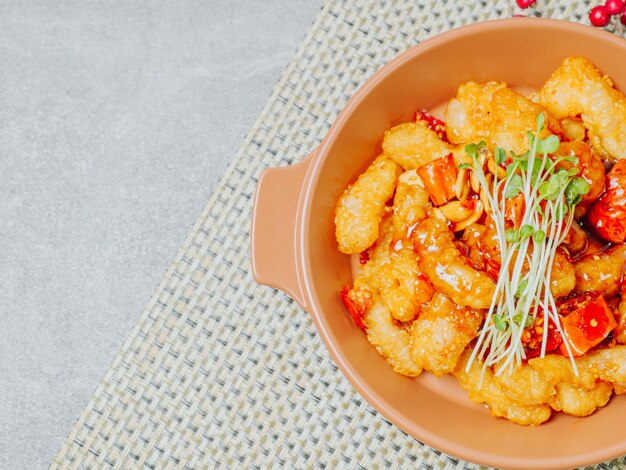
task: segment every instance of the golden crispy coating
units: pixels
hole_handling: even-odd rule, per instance
[[[573,118],[567,117],[560,120],[561,127],[562,127],[564,136],[567,140],[572,141],[581,141],[585,140],[586,134],[586,130],[582,121],[580,118]]]
[[[394,240],[395,230],[392,223],[393,217],[384,217],[379,227],[379,237],[369,250],[369,261],[362,267],[360,275],[355,280],[355,288],[362,283],[367,284],[371,290],[378,290],[384,301],[395,319],[404,322],[412,320],[418,313],[420,305],[429,300],[433,292],[433,288],[427,277],[422,274],[417,262],[417,258],[413,250],[412,242],[408,239]]]
[[[560,247],[555,253],[550,280],[550,285],[553,296],[556,298],[568,295],[574,288],[576,283],[575,268],[563,251]]]
[[[507,391],[495,378],[491,369],[486,367],[481,384],[482,364],[480,360],[474,360],[468,372],[465,369],[471,353],[469,347],[463,354],[453,374],[457,379],[462,388],[467,391],[470,400],[486,404],[494,416],[503,417],[521,425],[536,426],[548,420],[551,415],[551,409],[548,405],[542,404],[528,405],[517,403],[510,398]]]
[[[488,275],[471,267],[467,258],[461,254],[454,242],[454,236],[447,226],[445,222],[435,217],[428,217],[418,224],[413,233],[414,246],[419,256],[419,264],[435,288],[458,304],[476,309],[484,309],[489,307],[495,290],[495,285]]]
[[[619,292],[622,276],[626,262],[626,246],[622,245],[618,245],[608,250],[604,253],[587,255],[582,257],[575,263],[576,281],[576,291],[580,292],[591,291],[598,291],[605,297],[609,298],[615,295]]]
[[[555,354],[547,355],[543,358],[530,359],[528,363],[546,379],[556,384],[563,382],[588,389],[595,388],[596,382],[600,380],[616,384],[626,384],[626,346],[616,346],[611,348],[592,351],[575,359],[579,374],[575,374],[569,358]]]
[[[385,132],[382,147],[384,152],[387,156],[407,170],[416,169],[438,158],[444,157],[452,153],[457,163],[466,162],[471,162],[464,150],[463,146],[452,145],[440,140],[435,131],[431,130],[421,123],[407,122],[394,127]]]
[[[468,82],[461,85],[458,90],[457,95],[449,104],[446,110],[446,130],[450,140],[455,143],[485,141],[492,151],[496,146],[521,154],[528,149],[527,131],[536,131],[536,116],[545,110],[542,106],[507,88],[506,84],[498,82],[490,82],[483,84]],[[551,132],[562,133],[560,125],[556,120],[546,113],[547,117],[547,127],[551,130],[545,129],[542,133],[542,137]]]
[[[545,84],[538,94],[539,102],[558,118],[573,117],[580,116],[589,134],[590,139],[597,151],[614,159],[621,159],[626,158],[626,97],[619,91],[614,88],[612,84],[588,59],[580,57],[568,57]]]
[[[394,320],[389,309],[378,293],[381,285],[385,283],[383,267],[390,264],[390,244],[392,239],[393,229],[390,217],[385,217],[380,226],[380,234],[378,239],[369,251],[369,260],[363,268],[362,273],[354,280],[354,289],[366,289],[372,293],[372,304],[363,317],[363,322],[366,328],[368,339],[381,355],[383,355],[392,366],[396,372],[410,376],[420,375],[421,369],[411,362],[410,356],[408,332]]]
[[[483,311],[460,307],[442,294],[436,293],[430,301],[422,306],[419,317],[411,325],[411,357],[415,363],[439,377],[454,370],[461,355],[471,340],[476,336],[483,317]]]
[[[462,84],[458,88],[456,97],[450,100],[445,112],[446,130],[449,141],[456,144],[484,141],[489,140],[492,119],[491,115],[492,97],[495,92],[506,87],[506,83],[498,82],[489,82],[482,84],[470,81]]]
[[[498,383],[509,399],[518,404],[523,405],[534,405],[547,403],[555,396],[555,389],[554,385],[542,377],[538,372],[528,365],[523,365],[513,370],[505,368],[500,375],[495,375],[494,378]]]
[[[364,173],[360,175],[354,184],[348,187],[338,200],[335,212],[336,237],[340,251],[347,254],[359,253],[370,247],[378,237],[379,225],[382,219],[386,201],[392,197],[396,184],[400,169],[394,162],[383,156],[379,156]]]
[[[379,279],[380,293],[395,319],[404,322],[413,320],[418,313],[421,305],[431,299],[434,290],[427,277],[421,273],[412,245],[406,239],[398,241],[390,251],[390,263],[383,265],[378,274]]]
[[[360,272],[354,281],[354,288],[364,288],[375,293],[379,292],[383,279],[381,275],[382,268],[390,263],[390,245],[393,239],[393,228],[390,217],[386,216],[382,221],[379,228],[379,237],[368,251],[369,255],[369,261],[361,268]]]
[[[388,308],[379,296],[375,295],[373,301],[372,305],[363,318],[366,328],[368,340],[389,363],[395,372],[408,376],[417,376],[421,373],[422,368],[418,366],[411,360],[409,344],[410,337],[408,332],[401,326],[395,322]]]
[[[542,138],[552,133],[562,133],[560,125],[556,119],[552,118],[542,106],[507,88],[503,88],[494,93],[492,103],[492,113],[493,119],[490,132],[490,139],[487,143],[492,147],[498,146],[513,151],[518,154],[525,152],[529,147],[527,131],[535,132],[537,126],[536,117],[543,112],[546,116],[546,128],[539,134]]]
[[[594,412],[597,408],[605,406],[608,402],[613,392],[613,387],[610,383],[600,381],[594,388],[590,389],[565,383],[560,383],[556,385],[556,394],[549,403],[552,408],[557,411],[562,411],[568,414],[580,417],[587,416]]]
[[[486,229],[485,225],[475,223],[465,229],[460,240],[465,243],[469,249],[468,258],[472,265],[474,267],[481,270],[485,270],[485,262],[484,255],[482,251],[481,242],[483,239]]]
[[[426,217],[426,211],[431,205],[428,193],[423,186],[420,178],[414,170],[404,172],[400,175],[394,199],[392,220],[396,233],[396,237],[399,238],[406,236],[407,230],[413,225]]]

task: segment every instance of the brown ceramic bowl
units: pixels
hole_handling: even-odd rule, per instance
[[[546,19],[515,18],[470,25],[440,35],[417,45],[382,68],[352,97],[320,146],[301,162],[290,167],[268,169],[260,176],[255,200],[252,227],[252,269],[256,281],[284,290],[308,311],[337,365],[363,397],[385,417],[418,440],[455,456],[477,463],[509,468],[565,468],[600,462],[626,453],[626,427],[620,424],[626,413],[626,399],[615,396],[608,406],[585,418],[576,418],[557,413],[550,421],[536,428],[524,427],[491,416],[483,406],[471,402],[452,377],[437,379],[426,373],[414,380],[394,373],[345,312],[337,292],[351,280],[350,259],[338,251],[334,235],[334,205],[345,186],[361,173],[380,151],[383,132],[391,126],[412,119],[415,109],[431,109],[449,100],[460,83],[469,80],[503,80],[513,87],[538,88],[568,55],[586,56],[614,80],[619,89],[626,90],[626,41],[613,34],[576,24]]]

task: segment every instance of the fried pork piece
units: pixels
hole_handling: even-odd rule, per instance
[[[545,379],[535,370],[527,365],[523,365],[512,370],[505,368],[500,375],[494,375],[494,378],[501,387],[509,399],[518,404],[530,406],[548,403],[556,394],[554,385]]]
[[[425,218],[428,209],[431,205],[428,193],[423,186],[420,178],[414,169],[403,173],[399,176],[396,192],[394,197],[392,221],[396,232],[395,237],[400,238],[406,236],[408,230],[411,226]]]
[[[468,247],[468,258],[474,268],[482,271],[486,271],[486,261],[483,251],[482,253],[481,240],[483,239],[486,229],[485,225],[475,223],[464,230],[462,235],[461,240]]]
[[[471,81],[461,84],[458,89],[456,97],[449,102],[445,112],[446,132],[450,141],[454,143],[476,142],[489,140],[492,120],[491,102],[494,92],[506,88],[506,84],[501,82],[489,82],[482,84]]]
[[[505,83],[497,82],[490,82],[483,84],[472,82],[466,82],[459,87],[456,97],[450,101],[445,113],[447,134],[451,142],[456,143],[485,141],[491,150],[498,146],[516,153],[521,154],[528,149],[527,131],[536,131],[536,116],[543,112],[547,115],[547,127],[540,136],[544,137],[550,133],[563,134],[559,122],[549,115],[542,106],[507,88]]]
[[[395,371],[404,375],[415,376],[421,374],[421,368],[416,366],[410,358],[409,341],[410,337],[408,332],[394,320],[390,310],[379,294],[379,290],[382,284],[386,282],[382,275],[384,266],[388,266],[390,262],[390,244],[392,239],[393,229],[390,217],[384,217],[380,227],[380,234],[378,239],[369,251],[369,260],[363,267],[361,274],[354,281],[354,290],[365,290],[371,294],[371,300],[362,318],[367,334],[368,339],[381,355],[385,357]]]
[[[562,411],[568,414],[580,417],[588,416],[593,413],[596,409],[604,406],[608,403],[613,391],[613,385],[607,382],[600,381],[594,388],[590,389],[565,383],[560,383],[556,385],[556,394],[549,403],[552,408],[557,411]]]
[[[567,117],[559,121],[563,130],[564,137],[570,141],[584,141],[586,137],[586,129],[581,119],[577,118],[571,118]]]
[[[489,367],[485,369],[481,385],[481,377],[483,365],[481,361],[475,360],[467,372],[465,369],[471,353],[471,348],[467,348],[463,354],[453,374],[457,379],[462,388],[468,392],[469,398],[473,401],[486,404],[494,416],[504,417],[518,424],[536,426],[548,420],[551,415],[551,409],[548,405],[540,403],[530,405],[516,402],[509,397],[510,387],[504,387],[496,379],[493,372]],[[519,366],[523,368],[529,366]]]
[[[410,330],[411,338],[410,345],[412,358],[415,363],[439,377],[454,370],[462,353],[471,340],[477,336],[478,330],[483,318],[483,311],[460,307],[440,293],[435,293],[431,300],[422,306],[419,317],[413,322]]]
[[[390,251],[390,262],[382,266],[378,275],[379,279],[380,293],[395,319],[404,322],[413,320],[420,311],[420,306],[431,299],[434,289],[426,276],[422,274],[412,244],[405,240],[400,240]]]
[[[418,313],[420,305],[429,300],[434,290],[427,277],[421,273],[411,240],[407,239],[394,241],[394,230],[393,217],[384,217],[379,230],[379,238],[369,250],[369,260],[362,268],[361,273],[355,281],[355,288],[362,279],[373,289],[378,291],[395,319],[403,322],[412,320]]]
[[[428,217],[418,224],[413,233],[413,240],[420,266],[436,289],[459,305],[466,306],[476,309],[484,309],[489,307],[495,290],[495,285],[488,275],[473,268],[454,243],[454,236],[447,226],[446,222],[436,217]]]
[[[395,372],[412,377],[417,376],[422,372],[422,368],[415,364],[411,359],[409,343],[410,339],[410,335],[402,326],[395,322],[387,306],[378,295],[374,295],[372,305],[365,314],[363,320],[366,327],[367,335],[368,340],[376,349],[388,362],[392,367]]]
[[[575,289],[577,292],[596,291],[600,292],[604,297],[609,298],[617,294],[619,291],[624,269],[626,265],[626,245],[619,245],[610,249],[603,253],[586,255],[581,258],[575,263],[576,281],[576,285]]]
[[[587,389],[592,389],[596,387],[598,380],[621,386],[626,385],[626,346],[616,346],[611,348],[595,350],[575,359],[579,374],[575,374],[569,358],[560,355],[552,354],[547,355],[543,358],[530,359],[528,363],[532,368],[536,370],[547,380],[553,383],[566,383]]]
[[[552,293],[555,298],[566,296],[574,289],[576,283],[575,268],[566,255],[560,247],[556,252],[553,263],[550,280],[550,285]]]
[[[379,156],[364,173],[360,175],[354,184],[348,187],[338,200],[335,212],[336,237],[340,251],[347,254],[359,253],[370,247],[378,237],[380,223],[382,219],[386,201],[392,197],[400,171],[399,166],[385,156]]]
[[[626,158],[626,97],[619,91],[614,88],[612,82],[599,71],[588,59],[581,57],[568,57],[545,84],[538,94],[539,102],[558,118],[575,117],[579,115],[588,131],[589,137],[596,150],[603,155],[616,159]]]
[[[393,238],[393,227],[391,217],[385,216],[382,221],[379,227],[379,234],[378,238],[368,251],[369,259],[367,263],[363,266],[359,277],[367,279],[367,283],[375,289],[379,288],[380,271],[383,266],[390,262],[390,248]]]
[[[467,156],[462,145],[452,145],[439,139],[436,132],[430,129],[421,123],[407,122],[394,127],[385,132],[382,147],[385,154],[406,170],[416,169],[436,159],[452,154],[457,164],[464,163],[471,163],[471,159]]]

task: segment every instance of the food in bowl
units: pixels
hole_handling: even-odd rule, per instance
[[[340,195],[335,212],[336,239],[340,251],[353,256],[354,280],[339,293],[355,324],[365,330],[369,341],[397,372],[414,378],[426,370],[437,376],[452,374],[474,401],[485,403],[493,414],[523,425],[540,425],[557,410],[576,416],[588,416],[626,388],[626,296],[622,302],[622,276],[626,260],[626,97],[584,57],[568,57],[538,92],[527,98],[501,82],[463,83],[447,106],[443,122],[426,112],[417,112],[415,120],[393,127],[384,134],[381,155]]]

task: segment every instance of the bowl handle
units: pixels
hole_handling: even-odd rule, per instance
[[[252,212],[251,239],[251,264],[253,277],[258,283],[277,288],[285,292],[305,309],[306,305],[297,270],[296,237],[296,223],[298,206],[306,172],[316,152],[316,149],[299,163],[286,167],[267,168],[259,175]]]

